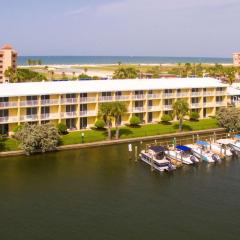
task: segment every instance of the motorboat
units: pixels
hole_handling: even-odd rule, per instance
[[[221,156],[228,157],[232,157],[232,156],[237,154],[236,150],[234,150],[234,148],[229,145],[234,143],[232,141],[231,139],[220,139],[218,140],[210,145],[211,149],[214,153],[216,153]]]
[[[191,148],[188,147],[183,145],[179,145],[174,148],[176,149],[170,149],[166,151],[166,155],[170,158],[181,162],[188,165],[194,164],[199,162],[199,158],[198,160],[193,154],[192,155]]]
[[[215,153],[213,153],[210,149],[210,144],[208,142],[204,141],[197,141],[196,144],[191,144],[187,145],[191,150],[194,156],[201,160],[206,162],[211,163],[221,162],[221,159],[219,155]]]
[[[240,155],[240,135],[238,134],[239,135],[235,135],[234,139],[226,139],[227,142],[228,140],[228,146],[233,150],[231,151],[235,151],[233,152],[238,155],[239,153]]]
[[[144,162],[151,166],[155,169],[161,172],[168,171],[168,172],[171,171],[175,170],[176,168],[167,158],[165,152],[166,149],[164,147],[158,146],[152,146],[146,150],[142,150],[140,154],[140,159]]]

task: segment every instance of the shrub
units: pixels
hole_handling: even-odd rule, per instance
[[[198,121],[200,117],[199,113],[197,112],[191,112],[190,116],[190,120],[193,121]]]
[[[52,124],[37,125],[33,125],[25,124],[20,131],[17,132],[15,136],[17,140],[19,140],[21,144],[21,148],[24,150],[27,155],[29,155],[36,152],[42,152],[42,153],[55,150],[59,142],[60,137],[59,136],[57,128],[51,125]]]
[[[13,130],[14,135],[15,134],[20,131],[22,130],[23,126],[24,125],[20,125],[16,126]]]
[[[106,125],[104,121],[100,119],[95,122],[95,127],[98,129],[103,129],[105,126]]]
[[[60,123],[57,125],[58,133],[62,135],[67,133],[67,127],[64,123]]]
[[[167,123],[171,122],[173,120],[171,115],[167,114],[163,114],[163,115],[161,119],[162,122]]]
[[[136,116],[133,116],[130,120],[130,125],[133,126],[138,126],[141,122],[140,118]]]

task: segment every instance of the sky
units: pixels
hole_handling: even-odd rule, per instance
[[[0,45],[11,43],[20,55],[70,55],[133,56],[178,56],[201,57],[231,57],[233,52],[240,51],[240,39],[239,22],[240,0],[64,0],[2,0],[1,4],[0,25]]]

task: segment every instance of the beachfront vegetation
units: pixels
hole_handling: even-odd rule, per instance
[[[104,129],[106,124],[104,120],[100,119],[98,119],[95,123],[96,130],[97,129]]]
[[[180,100],[176,101],[173,105],[173,112],[174,116],[176,116],[179,121],[179,130],[182,131],[183,129],[183,121],[185,116],[188,115],[189,111],[189,105],[187,101],[183,100]]]
[[[4,72],[5,77],[9,79],[9,82],[14,82],[12,83],[21,82],[26,82],[30,81],[35,82],[40,81],[47,80],[45,76],[40,73],[27,69],[18,69],[16,70],[11,67],[10,67]]]
[[[230,131],[234,130],[235,131],[239,130],[240,128],[240,109],[234,107],[230,107],[228,108],[221,108],[217,113],[216,117],[219,122],[220,126],[221,126],[229,130]]]
[[[130,122],[130,126],[135,127],[139,126],[141,123],[141,121],[139,117],[134,115],[134,116],[131,117]]]
[[[58,123],[57,126],[58,133],[61,135],[67,134],[67,128],[66,124],[62,123]]]
[[[166,124],[169,124],[173,119],[171,115],[169,114],[163,114],[161,118],[161,121]]]
[[[27,65],[31,66],[32,65],[42,65],[42,60],[40,59],[27,59]]]
[[[15,137],[20,143],[20,147],[24,150],[24,152],[28,155],[32,154],[36,152],[42,152],[42,153],[55,150],[59,142],[60,138],[57,130],[58,129],[51,125],[52,124],[34,125],[24,124],[22,128],[18,131],[16,132]]]
[[[198,121],[200,117],[199,113],[197,112],[191,112],[189,117],[191,121]]]
[[[178,132],[179,125],[178,122],[171,122],[173,123],[166,124],[162,123],[156,124],[140,125],[136,128],[125,126],[119,128],[119,138],[121,139],[142,137],[159,135],[166,134],[174,133]],[[212,129],[219,127],[218,121],[214,118],[206,119],[196,121],[184,121],[183,126],[183,131],[194,131]],[[89,143],[93,142],[104,141],[108,139],[108,135],[106,130],[104,131],[94,130],[90,130],[84,131],[84,143]],[[60,144],[63,145],[78,144],[82,143],[81,138],[82,131],[75,131],[61,136],[60,139],[61,139]],[[20,141],[14,138],[8,138],[4,137],[1,142],[0,147],[0,151],[10,151],[19,150]],[[111,134],[115,134],[116,129],[112,128],[111,130]]]
[[[113,75],[113,78],[116,79],[136,79],[138,77],[139,73],[139,71],[134,67],[121,67],[116,70],[115,71]]]

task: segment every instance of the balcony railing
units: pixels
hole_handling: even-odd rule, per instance
[[[80,111],[80,117],[94,116],[98,115],[97,114],[97,111]]]
[[[39,101],[37,100],[30,100],[28,101],[22,101],[20,102],[20,106],[23,106],[21,107],[26,106],[38,106],[39,105]]]
[[[57,113],[44,113],[46,114],[41,114],[41,120],[48,120],[55,119],[59,119],[59,114]]]
[[[145,95],[141,94],[137,95],[133,95],[132,98],[134,100],[141,100],[145,99]]]
[[[202,92],[191,92],[191,96],[193,97],[197,97],[202,95]]]
[[[217,108],[218,107],[222,106],[226,106],[225,102],[221,102],[223,101],[219,102],[221,101],[217,102],[216,103]]]
[[[185,92],[181,93],[177,93],[176,96],[178,98],[188,97],[189,96],[188,93],[183,93]]]
[[[18,106],[18,102],[0,102],[0,108],[8,108],[17,107]]]
[[[163,98],[174,98],[175,96],[175,94],[173,93],[164,93],[163,96]]]
[[[163,108],[166,112],[167,111],[173,110],[173,109],[172,105],[164,105]]]
[[[214,94],[214,92],[208,91],[207,92],[203,92],[203,96],[213,96]]]
[[[104,102],[107,101],[105,102],[109,101],[113,101],[113,96],[101,96],[100,95],[99,100],[101,103],[102,101]]]
[[[140,112],[144,112],[144,110],[145,112],[144,107],[134,107],[133,110],[134,113]]]
[[[120,95],[122,96],[117,96],[115,97],[116,101],[121,101],[130,100],[130,96],[128,95]]]
[[[216,91],[216,95],[218,96],[222,96],[227,94],[223,91]]]
[[[203,103],[203,107],[215,107],[215,104],[213,103]]]
[[[80,102],[83,103],[96,102],[96,97],[82,97],[81,99],[80,97]]]
[[[61,103],[64,104],[76,104],[77,102],[77,98],[63,98],[65,99],[61,99]]]
[[[148,111],[160,111],[160,107],[158,106],[148,106]]]
[[[0,123],[9,123],[18,122],[18,117],[16,116],[12,117],[0,117]]]
[[[48,105],[58,105],[59,104],[59,100],[57,99],[44,99],[46,100],[41,100],[41,105],[45,106]]]
[[[38,115],[34,114],[35,115],[30,115],[20,116],[20,121],[34,121],[38,120]]]
[[[148,99],[160,99],[161,97],[161,95],[159,94],[148,94]]]
[[[61,113],[61,117],[64,118],[72,118],[77,117],[77,114],[74,110],[74,112],[65,112]]]
[[[199,108],[200,107],[200,103],[192,103],[191,106],[193,108]]]

